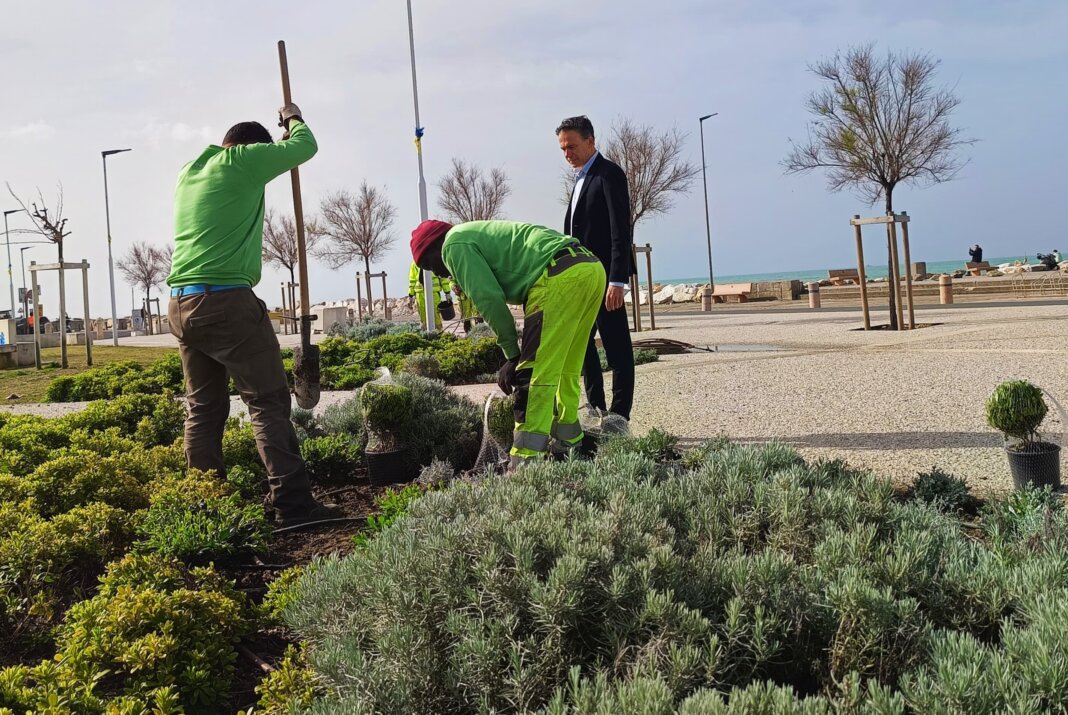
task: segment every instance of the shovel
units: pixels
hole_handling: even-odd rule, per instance
[[[305,234],[300,187],[299,172],[297,168],[292,168],[291,175],[299,266],[301,343],[294,350],[294,391],[299,407],[309,410],[318,404],[320,397],[320,356],[319,347],[311,344],[311,324],[316,318],[309,313],[309,298],[308,273]],[[291,103],[291,93],[286,52],[284,41],[278,41],[278,48],[282,82],[284,104]]]

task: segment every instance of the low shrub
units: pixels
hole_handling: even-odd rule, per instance
[[[928,472],[921,472],[905,494],[909,498],[931,504],[944,511],[954,513],[974,513],[979,501],[972,495],[966,482],[962,479],[949,474],[936,467]]]
[[[184,392],[184,378],[179,354],[175,352],[144,366],[134,361],[121,361],[89,369],[72,376],[63,376],[52,381],[46,391],[45,402],[63,402],[105,400],[121,395],[179,393]]]
[[[442,381],[429,379],[402,372],[393,376],[394,381],[411,392],[413,408],[409,420],[401,425],[398,435],[400,442],[408,445],[413,457],[420,466],[427,466],[435,459],[447,462],[457,471],[470,469],[475,463],[481,446],[482,430],[482,410],[471,401],[452,392]]]
[[[143,482],[134,471],[127,468],[128,457],[100,457],[92,452],[81,450],[63,450],[54,458],[46,462],[25,477],[25,486],[35,501],[38,513],[47,518],[63,513],[92,502],[101,502],[129,512],[148,507],[148,495]]]
[[[360,390],[359,397],[368,434],[367,451],[386,452],[399,448],[403,443],[398,435],[410,421],[413,411],[413,402],[411,390],[399,384],[372,382],[367,384]]]
[[[249,610],[242,596],[210,569],[187,570],[174,560],[152,555],[127,557],[109,567],[96,596],[71,608],[58,635],[56,659],[32,668],[20,666],[0,672],[0,705],[29,712],[212,712],[227,698],[234,667],[237,641],[250,630]],[[162,701],[175,709],[151,710]],[[65,710],[54,709],[64,703]]]
[[[349,482],[354,479],[354,475],[362,466],[363,456],[358,437],[338,433],[319,437],[310,438],[301,443],[301,450],[310,478],[318,482]]]
[[[311,712],[745,712],[1040,712],[1065,702],[1066,679],[1050,676],[1054,663],[1068,662],[1068,515],[1046,493],[1034,491],[987,505],[993,523],[982,542],[964,533],[959,519],[920,501],[901,503],[888,483],[834,461],[807,465],[785,445],[741,446],[718,442],[684,467],[674,456],[674,439],[662,434],[647,443],[622,439],[592,462],[528,464],[507,479],[457,484],[412,502],[407,514],[347,557],[329,557],[296,584],[284,618],[306,640],[308,660],[324,687]]]
[[[361,320],[350,320],[345,323],[335,323],[327,329],[326,334],[330,336],[339,337],[352,341],[365,342],[377,337],[389,334],[408,333],[421,333],[421,327],[419,323],[397,323],[376,317],[366,317]]]
[[[77,429],[95,432],[116,426],[125,435],[148,447],[173,443],[182,434],[186,412],[184,405],[169,395],[126,394],[113,399],[91,402],[84,410],[53,421],[68,433]]]
[[[633,348],[634,363],[636,367],[645,364],[659,361],[659,354],[654,350],[639,348]],[[597,348],[601,368],[604,372],[610,369],[604,348]]]
[[[258,451],[254,431],[250,422],[244,422],[237,418],[229,418],[223,434],[222,450],[224,463],[228,473],[233,468],[239,468],[260,476],[265,477],[266,471]]]
[[[430,379],[440,379],[442,375],[442,369],[440,360],[434,354],[416,353],[405,358],[401,365],[401,369],[406,372]]]
[[[395,522],[399,518],[407,513],[412,503],[423,495],[430,488],[415,484],[410,484],[399,490],[389,489],[376,501],[379,513],[368,516],[365,531],[354,536],[353,541],[360,546],[366,545],[376,536]]]
[[[682,455],[678,448],[678,438],[655,428],[644,435],[637,437],[608,436],[604,438],[599,448],[599,453],[606,457],[621,454],[634,454],[655,461],[661,462],[679,460]]]
[[[264,552],[270,535],[270,529],[261,504],[247,502],[238,494],[205,497],[175,490],[154,499],[152,505],[145,513],[138,529],[140,539],[135,546],[137,553],[154,553],[178,558],[187,563],[201,564],[237,556]]]
[[[303,650],[288,646],[281,662],[255,689],[256,694],[260,696],[259,709],[266,715],[288,715],[295,712],[302,712],[311,705],[316,692],[316,678],[314,673],[306,664]]]

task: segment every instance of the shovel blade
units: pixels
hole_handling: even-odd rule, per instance
[[[294,349],[294,392],[299,406],[304,409],[311,409],[318,404],[320,397],[320,351],[318,346],[314,345],[302,346],[298,345]]]

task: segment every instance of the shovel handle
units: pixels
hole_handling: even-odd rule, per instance
[[[297,236],[297,247],[299,263],[301,316],[308,316],[310,307],[305,233],[300,184],[299,171],[296,167],[291,170],[291,178],[294,208],[294,218]],[[284,104],[289,104],[292,100],[287,57],[284,41],[278,41],[278,48]],[[308,321],[302,321],[303,332],[310,334]]]

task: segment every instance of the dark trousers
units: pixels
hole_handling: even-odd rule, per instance
[[[278,343],[265,306],[250,289],[234,289],[172,298],[169,305],[170,330],[178,339],[186,386],[188,412],[185,427],[185,451],[189,468],[213,470],[222,478],[226,473],[222,449],[223,434],[230,407],[228,380],[232,379],[249,412],[259,453],[267,471],[272,505],[282,515],[300,513],[313,505],[309,481],[291,418],[291,400]]]
[[[584,361],[583,372],[587,398],[590,406],[606,410],[606,400],[602,371],[593,336],[599,334],[613,375],[612,400],[609,410],[629,420],[634,396],[635,370],[629,324],[625,306],[613,311],[608,311],[602,302],[596,321],[595,330],[591,334]]]

